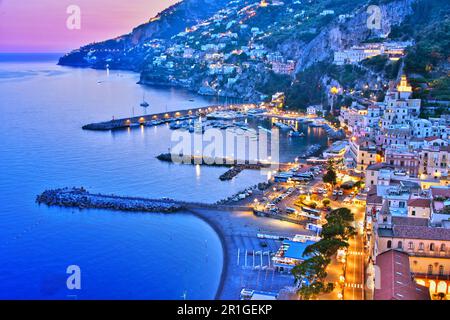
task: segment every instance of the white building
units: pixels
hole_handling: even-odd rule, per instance
[[[307,107],[307,114],[312,116],[316,116],[319,112],[321,112],[323,116],[324,110],[324,109],[322,105],[312,105]]]

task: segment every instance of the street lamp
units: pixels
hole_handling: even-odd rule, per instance
[[[338,94],[339,90],[336,86],[334,86],[330,89],[330,93],[332,94],[332,103],[331,107],[330,112],[333,116],[334,113],[333,108],[334,110],[335,98],[337,94]]]

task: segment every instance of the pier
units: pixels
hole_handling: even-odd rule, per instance
[[[214,203],[188,202],[175,200],[166,198],[158,199],[154,199],[138,197],[132,197],[91,193],[82,187],[78,188],[64,188],[47,190],[36,197],[36,203],[51,206],[84,209],[104,209],[116,211],[172,213],[179,211],[197,209],[211,209],[223,211],[244,210],[250,210],[249,206],[235,205],[227,204],[229,199],[225,199]]]
[[[39,204],[45,204],[49,206],[70,207],[75,207],[81,209],[106,209],[120,211],[145,212],[159,212],[166,213],[178,211],[185,208],[181,205],[173,200],[167,199],[159,200],[131,197],[123,197],[112,195],[95,194],[89,193],[85,188],[64,188],[60,189],[48,190],[37,196],[36,201]]]
[[[164,153],[157,156],[156,158],[161,161],[174,163],[174,158],[180,160],[179,164],[201,165],[221,167],[225,167],[230,168],[218,178],[222,181],[227,181],[231,180],[244,170],[259,170],[273,166],[278,168],[283,169],[289,168],[289,164],[279,163],[259,162],[254,162],[247,160],[238,160],[231,158],[222,158],[218,157],[214,158],[210,158],[202,156],[176,155],[169,153]]]
[[[169,122],[180,118],[194,116],[199,116],[219,110],[232,110],[239,109],[244,105],[231,105],[227,106],[215,105],[210,106],[180,110],[157,113],[126,118],[114,119],[109,121],[87,124],[82,127],[83,130],[104,131],[108,131],[118,129],[123,129],[143,125],[151,121],[158,120],[165,122]]]

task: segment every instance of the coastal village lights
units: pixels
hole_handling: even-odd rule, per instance
[[[277,319],[275,312],[293,306],[298,314],[306,300],[338,300],[344,305],[350,300],[388,300],[394,306],[397,300],[450,300],[450,86],[448,74],[449,1],[409,0],[369,1],[221,0],[119,1],[105,7],[100,0],[83,1],[79,6],[57,6],[55,1],[42,1],[32,8],[1,0],[0,30],[6,29],[0,45],[0,91],[4,152],[0,153],[2,167],[0,190],[0,247],[8,254],[0,254],[0,300],[156,300],[147,310],[207,319],[255,315],[262,319]],[[18,54],[9,52],[59,52],[72,50],[63,54]],[[275,300],[290,300],[281,307]],[[223,300],[214,306],[209,300]]]

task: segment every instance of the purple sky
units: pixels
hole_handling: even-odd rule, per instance
[[[100,41],[130,32],[133,27],[145,22],[167,7],[179,1],[177,0],[0,0],[0,52],[65,52],[95,41]],[[66,26],[66,22],[69,16],[66,12],[69,5],[77,5],[81,10],[81,30],[69,30]]]

